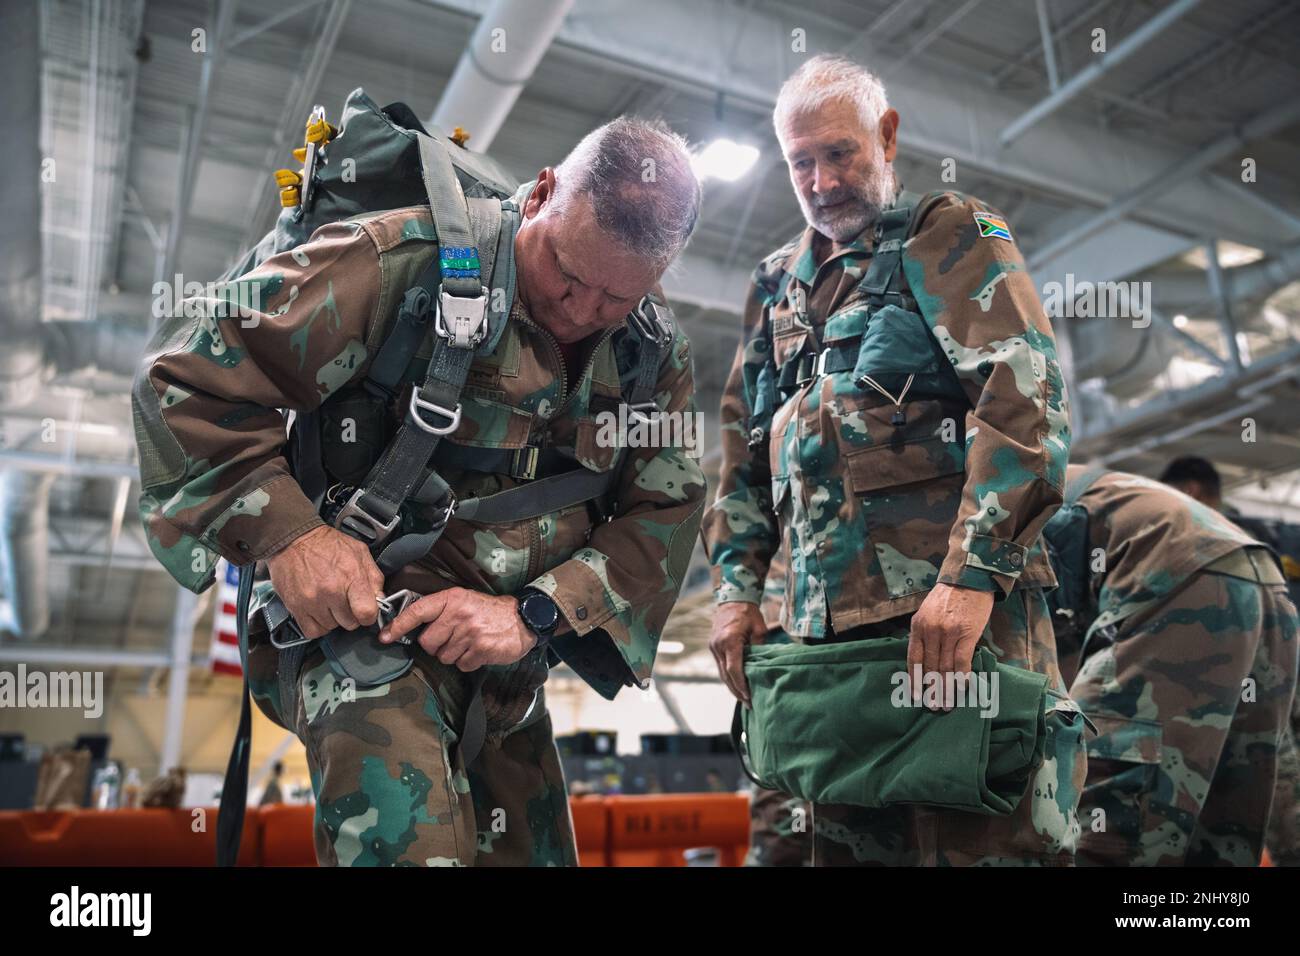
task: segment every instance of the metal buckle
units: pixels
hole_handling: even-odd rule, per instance
[[[814,369],[813,378],[819,378],[825,374],[825,368],[828,356],[831,350],[828,346],[822,350],[814,361]]]
[[[429,433],[437,435],[446,435],[455,431],[460,423],[461,415],[461,406],[459,402],[453,411],[431,402],[421,399],[418,390],[413,390],[408,405],[408,412],[411,418],[418,427]],[[431,412],[447,420],[450,424],[443,426],[430,424],[421,417],[420,410]]]
[[[360,507],[359,500],[365,492],[365,488],[358,488],[340,510],[334,519],[334,526],[340,530],[351,531],[368,542],[373,548],[387,539],[396,528],[400,521],[400,514],[389,521],[385,522],[371,515]]]
[[[270,632],[270,641],[273,647],[279,650],[283,650],[308,643],[313,640],[304,636],[293,618],[289,618],[281,626]],[[277,640],[276,635],[282,633],[287,630],[296,636],[290,640]]]
[[[650,401],[645,402],[629,404],[628,409],[629,418],[633,418],[638,422],[647,425],[653,424],[653,416],[657,416],[661,411],[657,403]]]
[[[306,146],[305,158],[302,175],[303,179],[299,205],[299,212],[304,213],[308,208],[315,191],[315,176],[320,160],[320,152],[325,144],[309,143]],[[321,105],[315,105],[310,113],[308,125],[317,121],[325,119],[325,108]]]
[[[423,596],[408,589],[403,589],[388,595],[378,598],[379,612],[377,626],[381,629],[386,626],[406,609],[409,605]],[[397,643],[408,645],[412,643],[409,633],[397,639]]]
[[[667,307],[662,305],[649,295],[642,298],[638,305],[630,314],[637,331],[644,336],[650,337],[660,344],[671,339],[673,328],[672,323],[664,317],[665,313],[671,314]]]
[[[512,457],[511,472],[511,477],[520,480],[532,480],[536,477],[540,450],[537,446],[527,446],[515,450]]]
[[[435,331],[455,348],[476,348],[487,335],[487,318],[488,288],[482,285],[480,296],[473,298],[459,297],[440,290],[438,310],[435,315]]]

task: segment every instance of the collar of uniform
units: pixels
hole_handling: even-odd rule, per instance
[[[808,287],[813,285],[819,268],[839,257],[848,256],[865,258],[871,255],[872,237],[874,225],[873,223],[847,243],[832,242],[830,253],[819,266],[817,260],[815,247],[819,234],[812,226],[806,227],[796,243],[783,268],[785,272]]]
[[[531,193],[537,184],[537,180],[533,180],[519,186],[511,198],[521,212]]]

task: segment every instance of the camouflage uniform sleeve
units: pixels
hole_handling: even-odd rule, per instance
[[[720,411],[721,462],[717,494],[705,517],[703,528],[704,546],[712,568],[712,581],[717,603],[742,602],[761,604],[768,567],[780,541],[772,503],[768,434],[751,448],[749,423],[754,413],[760,374],[767,362],[770,346],[763,328],[764,299],[757,281],[751,284],[744,311],[743,332],[723,393]]]
[[[988,591],[1009,592],[1025,565],[1027,552],[1061,502],[1070,441],[1066,393],[1052,331],[1022,257],[1000,215],[980,202],[950,194],[938,203],[905,249],[903,261],[906,278],[930,328],[951,362],[972,406],[965,420],[965,482],[961,504],[938,582]],[[976,216],[991,213],[995,221],[981,229]]]
[[[648,681],[660,633],[680,591],[698,531],[707,485],[697,459],[690,456],[687,448],[664,443],[665,447],[627,447],[618,483],[616,512],[611,520],[592,529],[587,546],[529,584],[554,598],[567,624],[580,639],[609,641],[638,683]],[[655,401],[661,410],[694,428],[694,444],[701,442],[695,406],[693,374],[688,340],[679,332],[656,382]],[[603,648],[591,654],[566,656],[565,661],[596,689],[611,699],[621,683],[608,681],[608,667],[591,662],[611,660]]]
[[[268,259],[245,277],[208,287],[202,295],[184,299],[178,314],[163,320],[147,351],[133,388],[133,409],[141,466],[140,511],[151,549],[171,575],[184,586],[198,592],[211,585],[217,555],[241,565],[267,557],[322,521],[291,475],[282,451],[287,437],[283,410],[311,410],[361,372],[367,357],[364,341],[377,305],[380,273],[377,249],[367,232],[354,224],[340,223],[320,228],[306,245]]]

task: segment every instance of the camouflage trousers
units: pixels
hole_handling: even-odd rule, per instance
[[[989,816],[943,808],[903,805],[874,809],[853,806],[813,804],[813,866],[867,866],[1072,865],[1080,828],[1076,811],[1086,774],[1083,719],[1070,706],[1060,723],[1049,721],[1043,764],[1036,771],[1015,811],[1008,816]],[[1049,675],[1048,687],[1064,693],[1049,612],[1040,588],[1017,589],[996,603],[981,640],[1003,663]],[[1049,695],[1048,704],[1060,713],[1070,704],[1055,705]]]
[[[1297,668],[1297,620],[1284,587],[1207,569],[1196,574],[1160,605],[1123,622],[1112,644],[1086,657],[1070,690],[1100,732],[1089,744],[1089,773],[1079,813],[1084,827],[1078,860],[1089,865],[1258,865],[1273,796],[1280,743],[1290,712]]]
[[[417,650],[415,666],[390,683],[361,689],[337,678],[319,650],[311,650],[302,663],[293,729],[305,745],[316,802],[313,839],[320,865],[371,866],[477,865],[482,866],[577,865],[577,855],[562,769],[542,691],[519,725],[494,733],[490,721],[488,738],[471,766],[464,766],[457,744],[467,697],[464,677]]]
[[[794,867],[810,865],[812,853],[811,812],[807,801],[776,790],[752,787],[750,807],[750,846],[743,865],[757,867]]]
[[[1297,694],[1291,725],[1286,729],[1278,754],[1278,770],[1265,844],[1275,866],[1300,866],[1300,754],[1296,746],[1296,732],[1300,722],[1300,694]]]

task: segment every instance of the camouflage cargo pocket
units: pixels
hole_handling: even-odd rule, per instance
[[[862,415],[876,440],[865,447],[855,447],[857,441],[841,437],[841,446],[849,483],[864,518],[866,533],[892,599],[932,589],[948,550],[950,532],[960,505],[965,480],[963,447],[960,441],[944,441],[940,433],[943,408],[938,402],[911,402],[903,406],[909,424],[896,429],[888,425],[893,407],[864,408]]]

